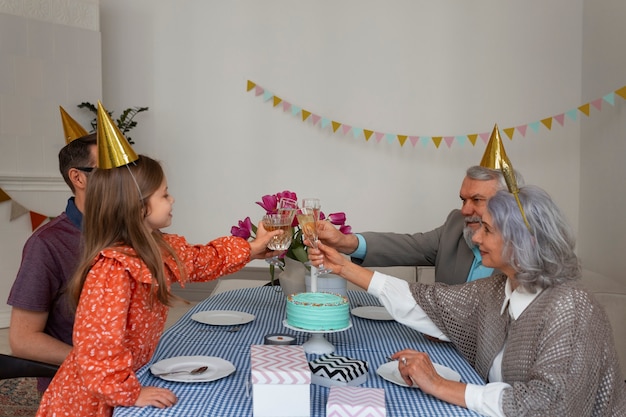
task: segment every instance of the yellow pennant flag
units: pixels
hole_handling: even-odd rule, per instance
[[[408,137],[408,135],[397,135],[397,137],[399,141],[401,146],[403,146],[406,141]]]
[[[0,187],[0,203],[3,202],[11,200],[11,197],[5,192]]]
[[[472,145],[475,146],[476,141],[478,137],[478,134],[469,134],[467,136]]]
[[[440,137],[432,137],[432,140],[436,147],[437,148],[439,148],[440,145],[443,138],[444,137],[438,136]]]
[[[502,130],[505,132],[505,133],[509,138],[511,141],[513,138],[513,136],[515,128],[506,128]]]
[[[621,97],[621,98],[626,99],[626,86],[623,87],[615,91],[615,93]]]
[[[542,118],[541,123],[549,130],[551,130],[552,122],[552,117],[549,118],[543,119]]]
[[[307,119],[311,114],[312,113],[303,109],[302,112],[302,121],[306,121]]]
[[[256,84],[253,82],[249,80],[247,82],[247,91],[249,91],[253,89],[254,87],[255,89]]]
[[[374,132],[371,130],[364,130],[364,135],[366,139],[366,141],[368,141]]]
[[[274,96],[273,99],[273,107],[275,107],[279,105],[282,101],[282,99],[276,96]]]
[[[589,103],[583,105],[578,107],[578,108],[581,112],[587,116],[589,116],[590,112],[590,107]]]
[[[336,132],[339,128],[341,125],[341,123],[333,121],[332,120],[332,124],[333,132]]]

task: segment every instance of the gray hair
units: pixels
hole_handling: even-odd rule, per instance
[[[502,235],[504,244],[502,257],[515,269],[517,282],[524,288],[532,292],[539,288],[547,288],[571,280],[579,279],[581,272],[580,262],[574,252],[575,240],[574,233],[562,212],[547,193],[539,187],[529,186],[520,187],[519,198],[531,228],[532,234],[527,228],[513,194],[506,191],[500,191],[488,201],[488,210],[492,217],[493,225]]]
[[[498,183],[498,190],[508,190],[508,188],[502,172],[500,169],[494,169],[488,168],[481,166],[477,165],[471,167],[467,169],[466,174],[467,177],[473,180],[485,181],[496,180]],[[522,176],[518,171],[514,169],[514,173],[517,183],[518,187],[524,186],[524,180]]]

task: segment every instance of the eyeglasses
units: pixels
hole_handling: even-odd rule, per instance
[[[95,168],[96,167],[73,167],[76,169],[80,171],[88,173],[92,172]]]

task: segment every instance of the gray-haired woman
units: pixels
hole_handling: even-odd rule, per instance
[[[322,263],[335,273],[360,286],[379,299],[396,320],[433,337],[452,342],[487,383],[483,386],[447,380],[437,374],[427,354],[409,349],[396,352],[392,357],[398,360],[399,371],[408,384],[416,384],[425,392],[445,401],[491,416],[543,415],[548,416],[626,416],[626,389],[617,358],[610,326],[604,310],[594,298],[578,284],[581,273],[579,262],[574,252],[575,238],[563,215],[547,193],[537,186],[520,187],[519,196],[523,213],[512,194],[502,190],[490,199],[480,227],[473,237],[481,252],[483,264],[502,272],[489,278],[455,286],[414,284],[362,268],[350,262],[329,247],[320,244],[318,251],[308,248],[313,266]]]

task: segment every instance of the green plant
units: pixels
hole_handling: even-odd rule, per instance
[[[116,124],[131,145],[135,143],[127,133],[137,125],[137,123],[134,119],[137,114],[149,110],[149,107],[131,107],[122,112],[119,118],[115,119]],[[96,117],[90,122],[92,128],[91,132],[95,132],[97,128],[97,108],[95,105],[89,102],[83,102],[76,106],[81,109],[86,109],[92,112]],[[113,111],[108,111],[109,115],[113,118]]]

